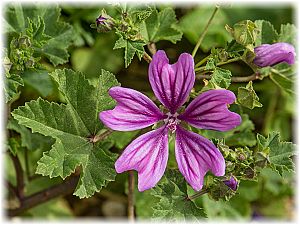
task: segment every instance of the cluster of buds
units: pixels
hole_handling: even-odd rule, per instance
[[[13,69],[18,71],[22,71],[26,68],[34,68],[37,59],[33,58],[34,48],[32,47],[31,38],[26,35],[21,35],[21,36],[17,38],[13,38],[10,44],[10,49],[9,58],[11,61]]]

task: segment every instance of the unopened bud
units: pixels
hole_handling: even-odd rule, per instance
[[[282,62],[285,62],[289,64],[294,64],[295,60],[296,52],[295,54],[295,49],[291,44],[287,43],[286,43],[281,42],[270,45],[271,44],[264,44],[259,46],[254,49],[256,56],[253,61],[254,64],[261,67],[271,66]]]
[[[231,175],[229,180],[227,180],[223,181],[225,185],[229,187],[231,190],[235,191],[237,190],[238,182],[236,178],[232,175]]]
[[[107,32],[111,30],[112,30],[113,26],[114,26],[114,22],[113,18],[108,15],[104,9],[103,9],[100,15],[96,20],[96,23],[97,31],[102,32]]]

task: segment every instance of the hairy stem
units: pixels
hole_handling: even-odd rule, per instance
[[[216,6],[212,14],[203,31],[199,38],[197,43],[192,53],[192,55],[194,58],[196,54],[206,34],[211,23],[219,8],[219,6]]]
[[[143,57],[143,58],[146,62],[150,63],[152,60],[152,59],[145,51]]]
[[[98,135],[91,137],[88,138],[90,142],[95,143],[103,140],[110,135],[113,131],[114,130],[110,130],[110,129]]]
[[[129,171],[128,184],[128,218],[130,222],[134,222],[135,218],[134,213],[134,183],[135,183],[134,179],[134,175],[133,171]]]
[[[156,46],[154,42],[150,42],[152,43],[147,44],[147,47],[151,54],[154,55],[157,51],[157,50]]]
[[[54,198],[68,194],[71,194],[74,190],[78,182],[79,178],[79,176],[72,176],[64,182],[34,194],[23,198],[20,202],[21,202],[21,206],[19,208],[15,209],[8,210],[8,216],[13,217],[18,215],[33,207],[48,201]]]
[[[24,197],[24,189],[25,185],[24,180],[24,175],[23,171],[19,158],[17,156],[13,156],[11,153],[9,154],[13,162],[16,174],[17,192],[17,196],[20,200],[21,199]]]
[[[280,96],[280,92],[278,88],[276,86],[276,90],[274,91],[274,95],[270,99],[267,110],[265,114],[265,117],[264,122],[265,120],[263,127],[263,134],[266,135],[267,135],[272,121],[274,116],[274,114],[276,110],[277,104]]]
[[[186,200],[193,200],[209,192],[208,191],[208,190],[204,188],[202,190],[195,194],[191,196],[187,196]]]
[[[211,55],[208,56],[204,58],[195,65],[195,69],[196,68],[205,63]]]
[[[241,60],[241,58],[239,57],[237,58],[233,58],[228,60],[224,62],[220,62],[215,65],[219,66],[227,64]],[[199,72],[198,73],[206,70],[205,69],[206,66],[202,66],[202,67],[195,68],[195,72]]]
[[[255,73],[249,76],[241,77],[231,77],[231,81],[235,83],[250,82],[248,81],[256,80],[260,78],[259,74]],[[211,79],[211,75],[196,75],[196,79],[209,79],[207,80]]]

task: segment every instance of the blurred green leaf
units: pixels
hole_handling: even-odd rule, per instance
[[[151,189],[151,195],[159,198],[159,202],[153,206],[154,213],[153,214],[153,218],[156,220],[179,221],[188,220],[186,221],[194,220],[198,221],[206,217],[203,209],[197,207],[194,202],[186,199],[187,195],[187,190],[186,183],[182,175],[176,170],[172,170],[170,169],[165,172],[165,174],[163,178],[155,188]]]
[[[122,54],[120,50],[112,51],[115,41],[115,36],[111,33],[103,33],[96,38],[94,45],[89,48],[87,47],[77,48],[72,52],[71,57],[71,61],[73,68],[77,71],[83,72],[88,78],[96,78],[97,74],[95,71],[99,71],[103,69],[110,71],[114,73],[118,72],[122,66],[123,62],[122,58]]]
[[[181,18],[178,26],[185,36],[192,44],[196,44],[198,40],[213,12],[214,8],[207,6],[201,6],[189,12]],[[224,27],[228,23],[228,19],[226,15],[221,8],[219,9],[214,18],[211,24],[208,29],[207,33],[200,47],[205,52],[209,51],[212,47],[216,47],[225,46],[226,42],[231,40],[231,36],[227,33]]]
[[[38,219],[46,219],[51,221],[59,219],[69,219],[73,217],[73,213],[67,201],[61,198],[62,199],[54,199],[47,202],[39,205],[27,211],[24,216],[27,217],[32,217]]]
[[[245,202],[243,202],[240,206],[240,204],[233,206],[231,202],[232,201],[222,201],[224,200],[217,201],[210,199],[208,196],[204,195],[203,197],[202,195],[203,206],[208,218],[208,220],[214,220],[222,219],[239,221],[244,220],[248,217],[249,217],[249,209],[250,205]],[[246,215],[247,217],[244,216]]]
[[[25,85],[28,85],[32,87],[40,93],[42,97],[46,97],[52,94],[54,89],[53,83],[51,79],[47,70],[26,70],[22,75]]]
[[[238,126],[230,131],[222,132],[210,130],[202,130],[200,134],[203,135],[209,139],[215,138],[220,139],[226,138],[225,139],[226,145],[231,146],[247,146],[251,147],[255,145],[256,144],[256,140],[254,132],[255,127],[254,126],[253,122],[249,119],[249,115],[247,114],[243,114],[241,115],[242,121],[242,123]]]
[[[177,29],[176,30],[175,24],[177,23],[175,11],[171,8],[166,8],[161,11],[154,10],[151,14],[142,24],[141,29],[141,33],[145,40],[149,43],[153,42],[157,42],[161,40],[166,40],[170,41],[175,44],[176,42],[181,40],[182,34],[182,32]]]
[[[238,93],[237,100],[239,104],[247,108],[252,109],[256,107],[262,107],[262,105],[259,101],[259,98],[254,90],[252,85],[252,81],[251,81],[245,86],[247,87],[239,87],[238,89]]]
[[[117,148],[123,150],[133,139],[139,132],[140,131],[129,131],[125,132],[115,131],[109,136],[109,138],[114,144]]]
[[[295,26],[296,25],[290,24],[284,24],[286,25],[281,25],[280,33],[279,35],[278,42],[287,42],[293,45],[294,46],[296,46],[297,40],[297,30]]]

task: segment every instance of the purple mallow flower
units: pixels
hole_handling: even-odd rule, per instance
[[[230,176],[230,179],[228,180],[223,181],[226,186],[227,186],[234,191],[238,190],[237,189],[238,182],[234,176]]]
[[[116,172],[120,173],[130,170],[136,170],[138,173],[138,188],[140,192],[154,187],[161,178],[167,166],[168,154],[168,132],[175,133],[176,138],[175,150],[176,160],[180,171],[194,190],[198,191],[202,188],[204,175],[209,170],[217,176],[223,176],[225,172],[225,162],[223,156],[211,141],[203,137],[184,128],[184,123],[188,123],[196,128],[222,131],[226,131],[238,126],[241,122],[241,117],[237,114],[228,110],[227,104],[232,104],[235,100],[235,95],[230,91],[222,89],[216,90],[210,90],[201,94],[190,103],[183,113],[178,112],[180,107],[185,103],[194,84],[195,80],[194,64],[193,57],[189,54],[185,53],[181,54],[177,62],[171,65],[164,51],[159,50],[154,56],[149,68],[149,77],[150,83],[155,95],[168,111],[167,113],[162,112],[148,97],[141,93],[132,89],[119,87],[114,87],[109,90],[109,94],[117,101],[116,107],[112,110],[105,111],[100,113],[100,119],[106,126],[114,130],[123,131],[130,131],[144,128],[159,122],[163,125],[157,129],[144,134],[139,137],[129,144],[115,163]]]
[[[271,66],[282,62],[285,62],[289,64],[294,64],[295,60],[296,52],[295,54],[295,49],[292,45],[287,43],[279,42],[280,43],[270,44],[264,44],[259,46],[254,49],[256,56],[253,61],[254,64],[261,67]]]

